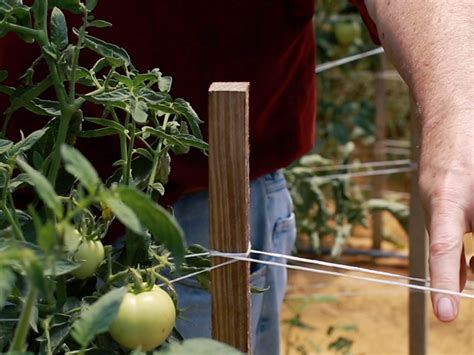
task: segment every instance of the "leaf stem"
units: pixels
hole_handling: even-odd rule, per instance
[[[130,125],[129,123],[130,129],[130,142],[128,148],[126,159],[124,182],[125,185],[129,185],[130,181],[131,173],[131,166],[134,146],[136,133],[136,124],[134,120],[133,119]],[[130,117],[130,115],[127,111],[127,116],[126,121],[129,121]]]
[[[25,241],[22,230],[16,217],[11,212],[7,205],[7,200],[12,204],[13,202],[11,198],[10,187],[9,189],[9,184],[11,177],[11,172],[9,168],[5,177],[5,180],[2,193],[2,197],[0,203],[0,208],[4,213],[9,223],[12,227],[14,235],[15,235],[16,239],[20,240]],[[15,211],[15,209],[12,210]],[[14,205],[13,206],[14,209]]]
[[[0,29],[4,29],[6,30],[15,32],[19,34],[27,36],[32,37],[36,40],[40,38],[42,34],[41,30],[34,29],[23,26],[10,23],[9,22],[1,21],[0,24]]]
[[[76,71],[78,66],[80,52],[84,38],[86,33],[86,29],[88,25],[88,12],[87,7],[84,7],[83,23],[79,30],[78,39],[76,44],[74,48],[71,71],[71,79],[69,85],[69,100],[72,101],[75,99]]]
[[[28,334],[29,328],[29,324],[34,305],[36,302],[38,291],[33,285],[30,285],[27,293],[26,300],[20,318],[19,322],[15,331],[14,337],[10,347],[9,352],[22,352],[26,350],[26,339]]]
[[[151,196],[152,190],[152,185],[155,181],[157,172],[158,165],[161,157],[161,150],[163,143],[163,139],[160,139],[156,149],[155,151],[154,158],[151,171],[150,174],[147,188],[146,193],[149,196]],[[171,114],[166,114],[163,121],[162,128],[164,130],[166,130],[166,128],[170,115]]]

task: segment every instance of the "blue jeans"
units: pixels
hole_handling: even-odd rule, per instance
[[[251,182],[251,240],[253,249],[285,254],[289,254],[293,248],[296,232],[292,203],[283,174],[280,170],[257,179]],[[287,275],[285,268],[260,264],[253,264],[252,268],[251,281],[252,285],[259,288],[270,287],[267,292],[252,295],[252,330],[251,335],[253,354],[260,355],[276,355],[280,353],[280,310],[286,289]],[[211,337],[211,303],[210,294],[201,288],[194,279],[188,279],[176,284],[179,297],[179,306],[183,311],[183,318],[178,320],[177,328],[185,338],[198,337]],[[199,192],[184,196],[173,207],[175,216],[185,231],[188,244],[199,244],[209,248],[209,225],[208,192]],[[272,258],[258,255],[257,258],[285,262],[280,258]]]

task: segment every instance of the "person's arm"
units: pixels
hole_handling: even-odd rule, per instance
[[[466,264],[462,247],[464,234],[472,231],[474,226],[474,19],[474,0],[443,1],[431,0],[365,0],[369,13],[376,23],[379,37],[388,55],[394,63],[409,86],[415,99],[422,125],[422,136],[420,170],[420,185],[423,202],[427,213],[427,226],[430,237],[429,260],[432,287],[458,291],[464,288],[466,273]],[[442,294],[432,294],[433,309],[441,321],[450,321],[456,318],[459,310],[459,298]]]

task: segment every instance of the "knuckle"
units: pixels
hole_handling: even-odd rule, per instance
[[[459,246],[455,241],[451,241],[449,237],[440,237],[441,240],[434,242],[431,243],[429,249],[430,258],[434,258],[442,256],[444,256],[452,254],[457,251],[457,250]]]

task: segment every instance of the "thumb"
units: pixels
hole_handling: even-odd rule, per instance
[[[432,207],[429,229],[430,240],[429,263],[431,282],[431,287],[459,292],[460,290],[460,276],[461,266],[465,268],[465,263],[461,265],[465,219],[463,210],[457,206],[450,205],[446,206],[439,204]],[[452,321],[456,318],[459,311],[459,297],[440,293],[432,293],[431,298],[434,311],[439,320],[446,322]]]

